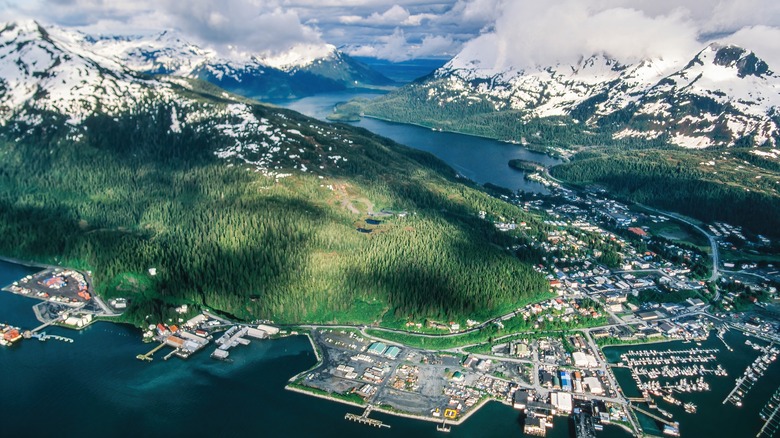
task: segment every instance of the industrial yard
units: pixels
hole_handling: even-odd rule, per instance
[[[45,328],[54,325],[75,330],[80,330],[90,325],[99,317],[120,315],[115,310],[110,308],[94,294],[89,273],[71,269],[50,266],[40,268],[39,272],[26,276],[1,289],[4,291],[41,301],[31,307],[36,319],[41,323],[39,326],[22,328],[5,325],[0,326],[3,336],[0,345],[9,346],[23,339],[37,339],[41,341],[52,339],[68,342],[74,342],[71,338],[55,335],[46,335]]]

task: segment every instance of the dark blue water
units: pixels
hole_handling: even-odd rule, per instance
[[[755,437],[764,423],[759,416],[759,412],[775,390],[780,386],[780,361],[773,363],[748,394],[741,408],[721,403],[734,386],[735,378],[741,375],[745,369],[758,356],[757,352],[745,344],[746,337],[737,331],[731,330],[725,336],[725,340],[735,351],[729,352],[718,338],[713,335],[699,348],[720,348],[719,362],[728,372],[728,377],[704,377],[711,387],[710,392],[678,394],[674,396],[684,402],[693,402],[699,407],[696,415],[687,414],[681,406],[674,406],[660,399],[656,401],[660,407],[672,413],[675,421],[679,421],[681,436],[686,438],[725,437]],[[625,350],[673,349],[690,349],[697,345],[678,342],[651,345],[619,347],[609,347],[604,350],[605,355],[610,362],[618,362],[620,356]],[[626,396],[640,396],[635,384],[627,370],[617,369],[616,376]],[[647,432],[655,432],[660,434],[660,430],[653,420],[640,416],[643,426],[647,426]]]
[[[176,358],[161,361],[162,351],[152,363],[137,361],[134,356],[149,350],[153,345],[141,343],[140,331],[130,326],[99,322],[80,332],[54,327],[46,331],[73,338],[75,342],[24,340],[9,348],[0,348],[0,437],[107,437],[220,437],[243,436],[283,437],[359,437],[368,436],[441,437],[434,424],[375,413],[371,415],[391,425],[391,429],[378,430],[343,420],[345,412],[359,413],[360,409],[284,390],[287,379],[315,364],[315,358],[307,338],[299,336],[273,341],[254,342],[231,352],[232,363],[213,360],[203,351],[184,361]],[[450,437],[491,437],[522,436],[519,414],[509,406],[491,402],[461,426],[454,427]],[[0,292],[0,319],[28,329],[37,324],[31,309],[35,299]],[[0,262],[0,280],[8,284],[32,271],[25,268]],[[553,438],[569,437],[567,419],[559,418],[549,436]],[[624,433],[615,427],[600,435],[605,438],[624,437]]]
[[[369,118],[365,118],[353,124],[410,147],[426,151],[431,153],[447,163],[462,175],[480,184],[490,183],[513,190],[519,190],[545,194],[549,192],[543,185],[525,179],[525,173],[508,167],[508,162],[513,159],[520,159],[538,162],[545,165],[555,165],[562,161],[544,154],[533,152],[519,145],[510,144],[490,139],[454,133],[433,131],[419,126],[389,122]],[[336,104],[355,98],[373,98],[384,92],[378,91],[347,91],[324,94],[292,101],[276,102],[274,103],[324,121]]]

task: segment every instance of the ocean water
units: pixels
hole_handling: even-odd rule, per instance
[[[360,409],[284,390],[290,377],[313,366],[316,360],[308,340],[303,335],[270,341],[253,341],[251,345],[234,349],[231,353],[232,363],[210,359],[208,348],[185,361],[175,357],[167,361],[162,360],[165,350],[158,352],[153,362],[141,362],[134,357],[151,349],[154,345],[141,343],[141,333],[133,327],[100,321],[80,332],[54,327],[46,332],[74,338],[74,342],[24,340],[9,348],[0,348],[0,435],[27,437],[73,436],[84,437],[176,437],[183,436],[348,437],[379,436],[428,437],[443,436],[432,423],[406,419],[378,413],[371,415],[391,425],[390,429],[377,429],[343,420],[346,412],[361,413]],[[685,414],[680,407],[667,407],[680,420],[683,437],[754,437],[761,424],[757,413],[780,382],[780,370],[776,363],[754,388],[741,409],[720,403],[736,377],[758,355],[744,344],[744,335],[729,333],[726,339],[737,351],[725,355],[722,362],[729,372],[730,377],[709,379],[713,384],[713,392],[678,397],[699,404],[699,414]],[[522,418],[517,410],[492,401],[460,426],[454,426],[448,437],[493,437],[522,436]],[[0,320],[28,328],[37,325],[31,309],[35,299],[0,292]],[[0,263],[0,279],[5,285],[31,271],[14,264]],[[567,418],[557,417],[548,438],[572,437]],[[609,348],[606,355],[614,359],[626,348],[690,348],[691,344],[668,343],[653,346]],[[602,438],[628,437],[627,433],[613,425],[597,435]],[[703,347],[718,347],[720,341],[712,337]],[[633,383],[629,377],[620,380],[627,387]]]

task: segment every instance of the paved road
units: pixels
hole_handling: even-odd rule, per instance
[[[719,249],[715,237],[705,230],[705,229],[694,223],[689,219],[676,213],[669,212],[660,210],[639,204],[636,204],[648,210],[674,219],[687,224],[697,230],[707,238],[711,247],[712,263],[713,261],[712,272],[709,281],[714,282],[719,278],[719,266],[720,262]]]
[[[717,301],[720,299],[720,295],[717,285],[717,280],[719,277],[719,270],[720,260],[719,249],[715,237],[708,232],[706,230],[682,215],[676,213],[660,210],[640,204],[636,204],[643,208],[661,215],[669,217],[689,225],[698,231],[706,237],[710,243],[712,260],[712,272],[709,281],[715,285],[715,293],[714,300]],[[545,176],[551,180],[564,186],[566,183],[555,178],[550,175],[548,169],[545,169]]]

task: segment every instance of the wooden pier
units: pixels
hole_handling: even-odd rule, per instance
[[[379,428],[390,428],[390,425],[384,424],[381,420],[372,419],[368,417],[373,408],[371,405],[368,405],[362,415],[358,415],[350,413],[345,414],[345,419],[350,421],[354,421],[363,424]]]
[[[151,361],[153,360],[152,356],[158,351],[167,345],[164,343],[162,343],[147,353],[143,355],[140,354],[135,357],[138,359],[144,361]]]
[[[735,404],[732,397],[738,390],[741,390],[743,396],[750,388],[746,385],[747,378],[744,376],[740,376],[742,377],[737,378],[735,387],[731,391],[723,400],[722,404],[726,404],[728,402],[732,402],[732,404]]]

